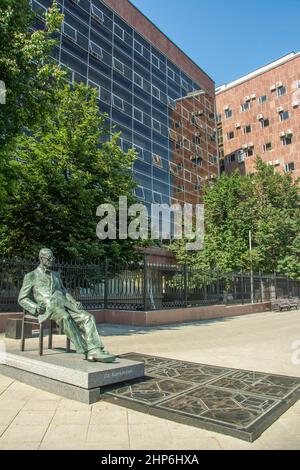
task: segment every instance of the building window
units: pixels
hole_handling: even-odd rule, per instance
[[[282,138],[282,145],[285,146],[292,144],[292,136],[286,136]]]
[[[175,72],[171,69],[168,67],[167,68],[167,74],[170,79],[175,80]]]
[[[94,82],[90,80],[88,80],[88,86],[89,86],[97,90],[97,99],[100,99],[101,94],[100,90],[100,86]]]
[[[269,119],[265,118],[267,119],[264,119],[260,120],[261,128],[265,128],[269,126]]]
[[[242,112],[246,111],[250,109],[250,102],[248,101],[244,103],[241,105],[241,110]]]
[[[230,158],[230,162],[232,162],[232,163],[236,161],[236,154],[234,153],[232,154],[231,154],[229,158]]]
[[[233,113],[231,108],[229,108],[225,110],[225,116],[227,119],[232,117]]]
[[[113,106],[123,111],[124,109],[124,104],[123,99],[122,99],[115,95],[113,95],[112,98],[112,102]]]
[[[263,146],[263,151],[265,152],[273,150],[272,149],[272,145],[270,141],[269,143],[265,143]]]
[[[160,67],[160,61],[158,57],[156,55],[152,54],[151,58],[152,62],[153,65],[158,68]]]
[[[156,86],[152,85],[152,95],[159,100],[160,100],[160,91]]]
[[[278,87],[277,91],[277,95],[278,97],[283,96],[286,94],[286,87],[282,86],[281,86],[279,87]]]
[[[152,156],[152,160],[154,165],[159,167],[161,168],[163,167],[162,162],[162,160],[160,156],[156,154],[153,154]]]
[[[230,140],[234,138],[234,133],[235,132],[231,131],[227,133],[227,140]]]
[[[144,188],[140,186],[137,186],[135,189],[135,196],[139,199],[145,200],[143,199],[145,199]]]
[[[92,3],[91,8],[91,15],[94,20],[102,24],[104,21],[104,16],[102,11],[94,5]]]
[[[138,121],[142,123],[143,123],[143,112],[139,109],[135,107],[133,109],[133,118]]]
[[[289,112],[287,111],[283,111],[285,112],[281,112],[280,115],[280,121],[283,121],[289,119]]]
[[[133,144],[133,148],[135,149],[139,159],[144,160],[144,149],[141,147],[135,144]]]
[[[66,23],[63,23],[63,32],[64,36],[68,37],[71,41],[76,43],[77,41],[77,32],[73,27]]]
[[[124,35],[125,33],[123,29],[115,23],[114,26],[114,34],[122,40],[124,41]]]
[[[102,48],[94,43],[95,42],[90,41],[89,46],[89,51],[91,55],[99,60],[102,60],[103,56],[103,52]]]
[[[143,55],[143,50],[144,48],[142,44],[140,43],[135,39],[134,42],[134,47],[135,51],[142,55]]]
[[[160,133],[161,133],[161,123],[155,119],[153,117],[152,119],[152,125],[153,129]]]
[[[187,82],[187,81],[182,78],[181,79],[181,85],[184,90],[189,91],[190,88],[188,83]]]
[[[246,157],[250,157],[253,156],[254,152],[253,148],[249,148],[245,149],[244,153]]]
[[[191,146],[191,144],[189,140],[185,137],[183,139],[183,148],[187,150],[190,150]]]
[[[251,125],[248,125],[244,127],[243,130],[243,134],[246,134],[251,133]]]
[[[153,202],[156,204],[162,204],[162,194],[155,192],[153,192]]]
[[[170,108],[175,109],[176,107],[176,101],[170,97],[168,95],[167,99],[167,103]]]
[[[297,83],[297,88],[300,89],[300,79]]]
[[[290,162],[286,164],[285,165],[285,171],[288,172],[294,172],[295,170],[295,164],[294,162]]]
[[[113,65],[114,69],[118,71],[119,72],[124,75],[125,72],[124,65],[122,62],[115,58],[113,58]]]
[[[140,87],[143,88],[143,80],[144,80],[142,76],[141,76],[135,72],[134,73],[134,83]]]
[[[263,95],[259,97],[259,103],[260,105],[266,102],[267,100],[267,96],[265,95]]]

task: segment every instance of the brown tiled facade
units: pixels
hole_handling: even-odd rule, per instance
[[[279,172],[291,171],[295,178],[300,176],[300,54],[291,54],[236,81],[218,88],[216,92],[216,102],[218,117],[218,130],[221,171],[230,172],[238,167],[242,174],[254,172],[254,163],[256,155],[262,157],[263,161],[273,166]]]

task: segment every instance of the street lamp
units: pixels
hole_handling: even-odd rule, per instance
[[[251,302],[253,305],[254,301],[254,290],[253,273],[252,255],[252,232],[253,231],[249,230],[249,246],[250,256],[251,272],[251,276],[250,280],[251,286]]]

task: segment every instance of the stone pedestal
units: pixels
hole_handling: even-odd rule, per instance
[[[6,324],[5,335],[7,338],[14,339],[21,339],[22,324],[22,320],[14,318],[15,319],[7,319]],[[32,325],[28,324],[25,324],[25,338],[31,338],[32,336]]]
[[[15,379],[41,389],[79,401],[90,404],[99,400],[104,387],[114,384],[132,380],[144,376],[144,363],[121,358],[117,358],[115,362],[110,364],[98,363],[91,363],[83,360],[83,357],[75,353],[66,353],[59,350],[53,350],[40,357],[36,352],[26,352],[22,353],[17,351],[5,353],[2,358],[0,366],[0,373],[7,375]]]

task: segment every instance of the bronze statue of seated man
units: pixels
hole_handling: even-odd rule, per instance
[[[67,291],[63,284],[60,274],[52,270],[54,262],[54,257],[51,250],[45,248],[40,251],[39,255],[40,265],[33,271],[25,275],[23,283],[18,300],[20,305],[29,313],[34,316],[37,316],[40,323],[48,319],[53,320],[63,327],[63,331],[75,346],[77,353],[84,354],[87,360],[91,362],[105,362],[107,363],[115,361],[116,357],[105,350],[98,333],[94,316],[84,310],[83,306],[72,297]]]

